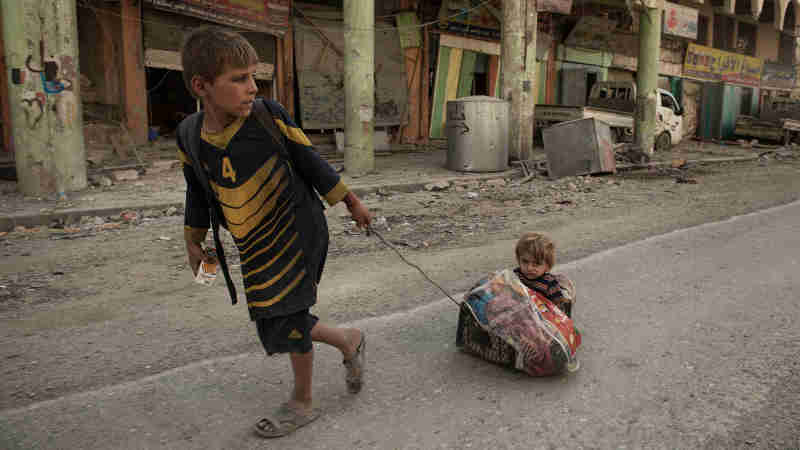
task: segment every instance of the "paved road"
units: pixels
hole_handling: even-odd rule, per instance
[[[290,438],[265,443],[250,432],[257,415],[277,405],[287,395],[288,361],[251,353],[200,362],[136,381],[46,401],[16,410],[0,411],[0,448],[80,448],[84,449],[201,448],[661,448],[783,448],[800,446],[800,393],[799,389],[800,307],[796,300],[800,285],[800,202],[766,211],[672,233],[596,254],[560,267],[579,285],[576,319],[584,334],[581,371],[568,376],[536,379],[502,369],[457,351],[454,347],[456,309],[446,298],[414,310],[357,322],[368,334],[369,379],[364,392],[356,397],[346,395],[339,356],[327,348],[319,348],[316,399],[327,414]]]

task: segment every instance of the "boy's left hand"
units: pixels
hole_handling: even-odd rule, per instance
[[[344,201],[353,219],[358,227],[363,229],[369,226],[372,219],[372,215],[356,195],[350,192],[345,196]]]

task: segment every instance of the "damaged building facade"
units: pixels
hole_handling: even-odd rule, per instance
[[[241,31],[254,45],[261,59],[257,77],[260,95],[281,101],[316,143],[335,143],[334,132],[344,129],[344,23],[341,0],[246,0],[84,0],[77,2],[80,78],[86,143],[91,159],[93,149],[123,148],[125,143],[140,145],[159,136],[169,136],[181,119],[198,107],[183,85],[179,52],[182,39],[189,29],[212,23]],[[798,62],[798,2],[786,0],[682,0],[659,3],[663,9],[658,87],[671,91],[684,107],[684,135],[713,139],[731,139],[737,115],[758,115],[764,102],[774,98],[793,98],[799,84],[794,67]],[[470,95],[500,96],[501,66],[502,0],[386,0],[375,3],[375,104],[376,150],[386,143],[418,144],[444,137],[446,101]],[[536,72],[533,93],[537,104],[584,105],[593,84],[599,81],[635,81],[639,48],[639,15],[617,0],[550,0],[537,2],[538,28],[535,50]],[[0,102],[0,129],[4,160],[12,160],[7,101]],[[9,71],[3,68],[0,84],[7,84]]]

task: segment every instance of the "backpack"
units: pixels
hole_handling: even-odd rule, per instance
[[[195,175],[205,192],[210,211],[210,221],[217,255],[226,283],[232,303],[236,304],[238,299],[235,286],[231,278],[224,251],[219,235],[219,229],[220,225],[227,227],[222,209],[215,192],[211,188],[207,172],[202,168],[199,158],[200,140],[200,132],[202,113],[195,113],[184,120],[178,127],[178,133],[184,146]],[[269,108],[263,99],[257,98],[254,102],[252,112],[270,137],[278,151],[279,155],[285,160],[290,179],[293,180],[294,176],[291,157],[284,142],[282,134],[275,123]]]

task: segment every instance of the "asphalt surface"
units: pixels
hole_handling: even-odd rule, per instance
[[[457,310],[446,298],[410,311],[355,322],[367,332],[368,377],[365,390],[356,397],[346,394],[340,357],[330,347],[318,346],[315,399],[325,413],[319,420],[287,438],[267,442],[251,433],[253,422],[285,400],[291,384],[287,358],[268,358],[257,352],[203,361],[138,380],[32,404],[19,409],[0,411],[0,449],[60,448],[83,449],[202,448],[640,448],[791,448],[800,446],[798,404],[800,308],[796,300],[800,280],[800,202],[764,211],[654,237],[558,266],[577,283],[579,301],[574,314],[585,339],[580,354],[582,369],[573,375],[536,379],[498,367],[458,351],[454,345]]]

